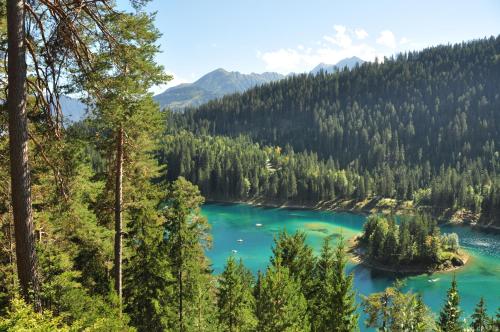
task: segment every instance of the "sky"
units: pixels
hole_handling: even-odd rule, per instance
[[[152,0],[145,10],[156,13],[156,26],[163,35],[159,41],[162,53],[157,56],[157,61],[175,78],[166,86],[156,87],[154,92],[161,92],[167,87],[196,80],[205,74],[218,68],[245,73],[272,71],[284,74],[309,71],[319,63],[333,64],[346,57],[357,56],[367,61],[411,50],[418,50],[435,45],[453,43],[492,36],[500,35],[500,0],[438,0],[398,1],[352,0],[346,1],[322,0]],[[118,0],[118,7],[128,10],[127,0]]]

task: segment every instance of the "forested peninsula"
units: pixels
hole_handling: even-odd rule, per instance
[[[414,217],[403,217],[399,222],[392,216],[370,215],[364,225],[363,233],[350,240],[350,251],[354,256],[354,261],[379,270],[392,272],[404,275],[409,274],[411,275],[444,271],[450,271],[463,266],[468,262],[469,256],[464,250],[460,249],[459,238],[456,233],[442,234],[435,220],[425,215],[418,215]]]

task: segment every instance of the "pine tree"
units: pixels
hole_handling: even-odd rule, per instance
[[[124,297],[126,305],[125,312],[131,316],[131,324],[140,331],[161,331],[169,329],[169,322],[175,320],[176,314],[168,304],[173,299],[172,291],[173,277],[171,273],[163,235],[163,225],[155,209],[143,209],[132,211],[131,215],[133,222],[128,233],[129,238],[127,243],[133,253],[125,264],[124,277],[125,282]]]
[[[421,294],[419,293],[414,300],[415,304],[410,324],[411,324],[411,330],[414,330],[418,332],[424,332],[436,329],[435,328],[435,324],[434,319],[430,310],[424,303]]]
[[[289,332],[310,331],[309,323],[307,315],[307,303],[300,289],[300,283],[291,276],[288,269],[282,265],[279,256],[273,265],[268,268],[264,277],[262,278],[259,297],[256,306],[256,311],[259,322],[257,326],[257,330],[263,332]]]
[[[204,199],[200,196],[198,188],[181,177],[170,185],[165,200],[166,205],[163,211],[166,243],[165,252],[168,256],[175,283],[172,304],[172,310],[177,313],[177,317],[170,328],[179,331],[188,331],[192,329],[205,329],[216,321],[214,321],[214,292],[211,286],[212,282],[207,259],[204,250],[210,246],[209,226],[207,220],[200,215],[200,206]]]
[[[383,250],[382,249],[383,255],[383,260],[388,263],[393,264],[399,264],[399,255],[398,251],[399,247],[399,243],[397,235],[398,230],[394,218],[389,218],[388,223],[388,230],[387,232]]]
[[[435,331],[435,326],[434,319],[430,310],[424,304],[419,294],[414,294],[410,292],[404,294],[401,290],[404,285],[401,281],[396,281],[394,285],[385,289],[383,292],[371,294],[363,299],[363,308],[368,317],[365,323],[366,327],[375,328],[380,331],[416,331],[420,332]]]
[[[495,317],[493,319],[492,326],[492,330],[495,331],[500,331],[500,307],[498,307]]]
[[[475,310],[471,317],[472,321],[470,325],[474,332],[487,332],[490,324],[489,318],[487,315],[486,305],[483,297],[482,296],[479,302],[476,306]]]
[[[363,303],[362,303],[364,312],[366,313],[368,317],[364,324],[368,327],[376,328],[382,331],[387,331],[388,327],[390,323],[390,309],[392,297],[394,292],[393,288],[388,288],[383,292],[375,293],[363,298]]]
[[[247,271],[242,262],[236,263],[234,257],[230,256],[227,261],[226,266],[219,280],[218,294],[217,298],[219,327],[224,331],[235,332],[254,331],[256,324],[256,319],[254,315],[254,308],[255,304],[251,289],[251,285],[247,277],[249,272]]]
[[[120,300],[122,296],[122,287],[123,235],[126,222],[126,210],[123,206],[131,201],[126,189],[136,163],[140,162],[137,157],[151,151],[151,143],[161,131],[162,117],[158,106],[152,99],[149,89],[153,86],[171,79],[163,73],[163,68],[154,62],[154,56],[160,51],[156,43],[160,33],[153,26],[154,17],[140,11],[134,14],[117,13],[109,18],[109,28],[114,34],[114,42],[117,46],[113,48],[103,48],[96,58],[93,71],[82,84],[89,94],[88,101],[93,107],[90,114],[99,135],[98,145],[112,167],[108,167],[107,188],[103,201],[112,206],[115,235],[114,242],[114,286]],[[104,210],[111,211],[111,206],[105,206]]]
[[[356,331],[358,328],[358,315],[356,312],[355,294],[353,290],[353,275],[346,275],[345,269],[347,261],[344,243],[342,239],[334,252],[330,245],[330,241],[327,237],[323,243],[320,256],[315,268],[315,289],[312,310],[311,319],[314,331]]]
[[[26,104],[27,100],[26,86],[27,81],[26,46],[25,17],[25,5],[23,0],[8,0],[7,5],[8,59],[8,91],[7,100],[9,119],[9,144],[11,192],[11,200],[15,232],[17,267],[17,272],[24,299],[34,304],[37,311],[41,311],[41,303],[39,297],[40,283],[37,268],[31,196],[31,180],[28,156],[28,125]]]
[[[331,331],[353,331],[357,329],[358,314],[356,313],[357,307],[355,299],[355,293],[353,289],[353,274],[346,275],[347,254],[346,252],[344,240],[342,238],[335,252],[335,257],[332,269],[332,280],[333,292],[329,294],[331,303],[330,304],[330,316],[328,319],[330,323],[330,327]]]
[[[259,305],[262,292],[262,282],[264,278],[264,274],[259,270],[258,270],[256,279],[255,284],[253,288],[253,296],[255,300],[255,313],[256,317],[260,317],[264,314],[260,311],[261,307]]]
[[[329,315],[330,309],[328,301],[329,297],[324,295],[331,293],[331,284],[330,282],[332,274],[334,255],[333,249],[330,244],[330,238],[326,237],[323,241],[319,257],[314,268],[314,279],[313,298],[310,302],[310,314],[312,329],[314,331],[324,331],[325,325],[327,323],[326,319]]]
[[[306,233],[298,231],[292,235],[289,235],[284,229],[274,241],[273,254],[271,261],[272,264],[276,264],[278,258],[284,267],[288,268],[291,277],[295,278],[301,285],[302,292],[307,300],[311,300],[313,283],[311,272],[314,269],[315,259],[313,255],[312,248],[306,244]]]
[[[461,312],[459,307],[459,303],[460,299],[457,286],[456,278],[454,275],[451,285],[450,289],[448,291],[446,301],[440,313],[440,316],[438,321],[438,325],[443,332],[457,332],[462,330],[462,325],[460,319]]]

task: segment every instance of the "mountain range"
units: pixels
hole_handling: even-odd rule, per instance
[[[365,61],[355,56],[352,57],[344,59],[335,64],[329,64],[321,63],[315,67],[309,72],[312,74],[316,74],[320,72],[322,70],[327,73],[333,73],[333,72],[341,70],[347,67],[349,70],[354,68],[356,65],[360,65],[364,63]]]
[[[267,72],[260,74],[255,73],[245,74],[234,71],[227,71],[221,68],[208,73],[193,83],[187,83],[172,87],[154,97],[159,104],[161,108],[169,108],[175,111],[181,110],[187,107],[195,107],[205,103],[210,100],[220,98],[225,95],[237,92],[243,92],[255,86],[264,84],[280,80],[287,77],[281,74],[273,72]],[[357,57],[345,58],[334,65],[321,63],[313,69],[310,73],[315,74],[322,70],[329,73],[339,70],[345,67],[352,69],[358,64],[364,63],[363,60]],[[294,75],[293,72],[287,76]]]
[[[205,75],[193,83],[187,83],[172,87],[153,97],[160,104],[161,108],[167,107],[173,110],[181,110],[187,107],[194,106],[198,106],[213,99],[219,98],[227,94],[244,91],[255,86],[279,80],[286,77],[280,74],[272,72],[244,74],[233,71],[229,71],[219,68]]]
[[[238,92],[243,92],[256,86],[280,80],[287,76],[274,72],[270,72],[245,74],[235,71],[230,71],[220,68],[206,74],[196,81],[192,83],[185,83],[170,88],[159,94],[153,97],[159,103],[161,108],[169,108],[175,111],[182,110],[187,107],[195,107],[214,99],[220,98],[226,95]],[[82,119],[85,112],[86,106],[78,100],[64,95],[60,100],[64,115],[71,121],[78,121]],[[315,67],[309,73],[316,74],[322,70],[327,73],[332,73],[347,67],[349,70],[366,61],[354,56],[342,60],[335,64],[329,64],[321,63]],[[296,74],[291,72],[288,76]]]

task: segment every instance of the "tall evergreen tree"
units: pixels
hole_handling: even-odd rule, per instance
[[[265,275],[262,279],[260,285],[260,292],[256,306],[256,310],[258,321],[257,330],[264,332],[291,332],[308,331],[310,330],[307,312],[307,303],[300,289],[300,283],[290,275],[288,268],[283,266],[279,257],[277,257],[274,264],[268,268]]]
[[[488,331],[491,322],[490,321],[489,317],[487,315],[487,311],[485,302],[483,297],[482,296],[476,307],[471,317],[472,321],[470,325],[474,332],[484,332]]]
[[[124,291],[125,311],[131,318],[131,324],[140,331],[161,331],[168,330],[170,323],[175,320],[176,314],[169,304],[173,297],[172,290],[174,279],[171,273],[164,238],[163,223],[153,208],[132,211],[131,215],[133,222],[128,233],[129,239],[127,243],[133,253],[125,264],[124,276],[125,284]]]
[[[460,320],[461,311],[459,305],[460,299],[456,280],[456,276],[454,276],[452,281],[451,286],[447,293],[447,297],[444,305],[440,313],[439,319],[437,323],[442,332],[457,332],[462,330],[462,324]]]
[[[325,238],[315,270],[315,276],[316,284],[313,301],[311,318],[313,331],[356,331],[358,328],[358,315],[356,312],[355,294],[353,290],[353,274],[347,276],[345,269],[347,261],[344,243],[342,239],[335,251],[331,248],[329,238]]]
[[[315,260],[311,247],[305,243],[306,235],[304,232],[298,231],[291,235],[286,232],[286,230],[282,230],[274,241],[273,254],[271,258],[271,262],[274,266],[279,259],[281,266],[288,268],[291,277],[296,279],[300,283],[303,294],[308,301],[312,296],[313,278],[311,272],[314,268]]]
[[[367,327],[375,328],[379,331],[396,331],[400,332],[409,331],[414,331],[423,332],[435,330],[434,319],[429,309],[423,303],[419,294],[407,293],[403,293],[401,290],[403,283],[397,281],[393,287],[386,288],[383,292],[371,294],[363,299],[363,308],[368,317],[365,323]]]
[[[432,313],[428,307],[424,303],[421,294],[417,294],[416,298],[414,300],[415,305],[414,307],[413,314],[410,320],[411,328],[419,332],[423,332],[435,329],[435,324],[434,319]]]
[[[7,2],[8,60],[8,86],[7,105],[9,117],[9,128],[11,176],[11,200],[14,220],[18,274],[22,291],[26,300],[33,300],[36,307],[40,310],[39,291],[39,279],[37,275],[32,202],[32,186],[29,166],[33,164],[28,155],[28,138],[32,141],[45,163],[51,170],[54,176],[53,185],[58,188],[59,199],[68,200],[68,194],[63,175],[64,157],[56,152],[48,154],[45,145],[64,144],[63,139],[64,134],[63,117],[59,100],[65,83],[73,73],[78,73],[84,81],[93,70],[94,51],[102,46],[114,49],[117,39],[109,25],[111,15],[120,15],[118,10],[106,0],[97,0],[76,5],[70,1],[54,1],[42,0],[32,4],[22,0],[2,1],[2,7]],[[30,120],[35,125],[28,130],[28,95],[33,104]],[[44,142],[40,142],[36,136],[41,136]],[[130,0],[138,5],[138,1]]]
[[[346,252],[344,240],[342,238],[335,251],[335,257],[332,268],[332,291],[329,295],[330,297],[330,305],[331,311],[328,319],[330,323],[330,327],[331,331],[353,331],[357,329],[358,314],[356,313],[357,307],[355,299],[355,293],[353,289],[353,274],[346,275],[347,254]]]
[[[249,273],[244,266],[242,262],[236,263],[235,258],[231,255],[227,261],[225,268],[219,280],[218,293],[217,297],[219,326],[224,331],[235,332],[254,331],[257,322],[254,313],[255,302],[253,297],[251,285],[247,277]]]
[[[493,331],[500,331],[500,305],[497,309],[495,317],[494,317],[492,325],[493,325]]]
[[[331,279],[334,260],[334,251],[330,244],[330,238],[326,237],[323,241],[319,257],[317,261],[313,272],[314,278],[313,298],[310,302],[309,307],[311,308],[310,312],[311,326],[311,331],[326,331],[327,326],[325,326],[330,313],[330,309],[328,301],[329,297],[324,295],[331,293]]]
[[[100,130],[100,136],[103,140],[101,147],[109,158],[109,164],[108,183],[109,194],[113,196],[108,198],[112,202],[115,235],[114,246],[114,285],[119,298],[122,298],[122,273],[124,218],[124,173],[129,165],[138,162],[137,158],[147,147],[142,144],[146,140],[152,140],[161,130],[161,114],[157,105],[153,102],[149,90],[153,85],[161,83],[170,78],[163,73],[163,68],[154,62],[154,55],[160,51],[156,43],[160,33],[153,26],[153,16],[139,12],[135,14],[117,13],[109,18],[109,28],[115,35],[116,48],[103,48],[95,62],[96,69],[84,83],[84,87],[89,93],[90,104],[94,106],[91,114]],[[132,174],[125,174],[126,181]],[[131,201],[126,197],[125,202]]]
[[[211,278],[208,262],[204,250],[210,246],[209,226],[206,219],[200,215],[200,206],[204,199],[200,196],[198,188],[187,181],[183,178],[179,178],[169,186],[165,201],[166,206],[163,211],[166,243],[165,252],[169,258],[172,274],[175,280],[174,297],[171,304],[178,317],[172,324],[171,328],[178,331],[206,330],[215,323],[214,302],[215,304],[212,276]]]
[[[7,100],[9,119],[10,172],[12,207],[16,242],[17,272],[24,298],[28,301],[34,303],[37,310],[41,310],[41,303],[39,297],[39,278],[37,272],[37,259],[36,255],[31,197],[31,185],[28,155],[28,129],[26,105],[27,101],[26,87],[27,83],[26,45],[25,24],[25,5],[23,0],[7,0],[8,60],[8,91]]]

